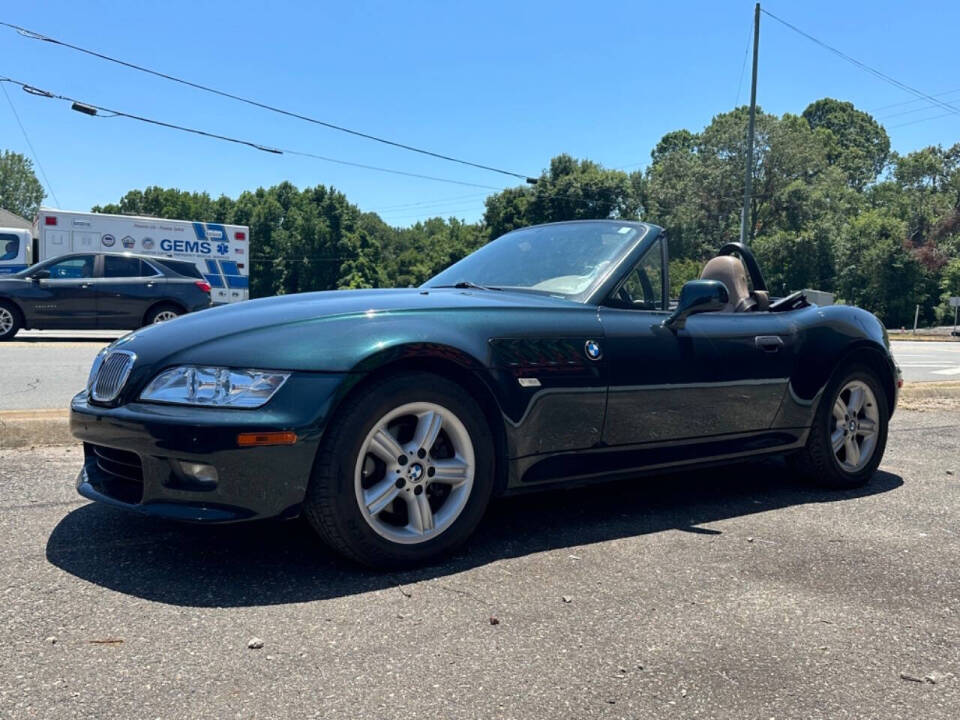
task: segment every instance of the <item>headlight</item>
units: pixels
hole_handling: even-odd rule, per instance
[[[244,369],[235,369],[219,367],[205,367],[181,366],[164,371],[154,378],[140,395],[142,401],[201,406],[244,408],[254,408],[265,405],[289,377],[289,373]]]
[[[88,394],[91,393],[98,374],[108,350],[107,346],[97,354],[93,362],[88,378],[86,386]]]

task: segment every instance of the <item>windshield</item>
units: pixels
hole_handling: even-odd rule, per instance
[[[0,233],[0,261],[8,261],[15,260],[19,257],[20,241],[19,236],[8,233]]]
[[[571,297],[579,295],[592,286],[645,231],[643,226],[610,222],[579,222],[531,227],[511,232],[493,241],[426,282],[423,287],[437,287],[470,284],[491,288],[505,288],[527,290]]]

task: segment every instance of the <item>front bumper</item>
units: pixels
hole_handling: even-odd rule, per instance
[[[232,410],[149,404],[135,402],[113,408],[91,405],[85,391],[72,398],[70,417],[71,433],[84,442],[84,464],[77,479],[77,490],[83,497],[150,515],[199,522],[223,522],[296,515],[303,500],[325,422],[344,376],[338,373],[294,376],[267,407],[256,410]],[[238,448],[237,439],[240,432],[295,431],[298,440],[294,445]],[[217,468],[217,482],[204,484],[185,475],[178,461],[203,463]]]

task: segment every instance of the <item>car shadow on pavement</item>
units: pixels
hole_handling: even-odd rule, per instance
[[[45,555],[53,565],[89,582],[136,597],[181,606],[210,607],[240,607],[301,602],[345,596],[451,575],[505,558],[675,529],[711,535],[721,531],[698,527],[716,521],[808,503],[843,502],[896,489],[903,484],[901,477],[881,471],[864,487],[847,491],[833,491],[806,486],[791,478],[781,461],[773,460],[724,468],[659,476],[526,495],[495,501],[466,547],[448,561],[409,571],[382,573],[357,567],[327,552],[303,521],[270,521],[224,526],[197,526],[152,519],[94,503],[80,507],[64,517],[49,537]]]

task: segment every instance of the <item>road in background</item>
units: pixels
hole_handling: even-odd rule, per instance
[[[84,387],[92,360],[101,347],[126,333],[103,331],[24,331],[14,341],[0,344],[0,368],[3,377],[0,386],[0,410],[18,410],[66,408],[72,396]],[[960,380],[960,342],[921,342],[897,341],[892,343],[893,350],[907,382],[919,382]]]
[[[960,579],[960,464],[960,416],[956,413],[903,411],[894,415],[882,470],[861,490],[831,491],[794,482],[779,463],[769,462],[519,497],[495,502],[465,549],[450,560],[407,572],[372,573],[331,557],[300,521],[212,527],[165,522],[82,500],[73,488],[83,452],[76,447],[0,452],[0,525],[3,529],[0,677],[0,718],[62,717],[323,718],[860,718],[956,720],[960,702],[960,614],[956,605]],[[252,638],[262,640],[262,649],[247,649]]]
[[[960,342],[908,341],[893,341],[891,345],[896,359],[902,370],[905,380],[911,382],[960,380]]]
[[[0,343],[0,410],[22,410],[67,408],[71,397],[84,388],[93,359],[103,346],[123,335],[127,331],[21,331],[13,341]]]

